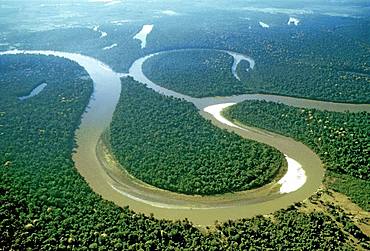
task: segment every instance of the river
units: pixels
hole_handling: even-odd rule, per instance
[[[314,152],[301,143],[286,137],[259,129],[250,127],[244,128],[231,127],[216,120],[210,113],[202,112],[204,108],[214,104],[229,103],[235,103],[248,99],[261,99],[280,102],[298,107],[325,109],[333,111],[370,111],[370,106],[362,105],[342,104],[270,95],[242,95],[230,97],[200,98],[193,98],[161,87],[150,81],[142,72],[142,65],[146,59],[156,54],[146,56],[135,61],[129,71],[130,75],[140,82],[163,94],[179,97],[195,104],[205,118],[210,119],[217,126],[231,130],[244,137],[271,145],[301,164],[307,177],[307,182],[298,190],[290,193],[278,194],[276,184],[270,184],[260,189],[216,196],[193,196],[177,194],[152,187],[133,178],[119,168],[117,163],[104,151],[105,147],[100,140],[103,133],[109,125],[121,91],[120,79],[124,74],[114,72],[109,66],[93,58],[79,54],[51,51],[7,51],[0,54],[17,54],[22,53],[52,55],[67,58],[76,62],[84,67],[94,82],[94,92],[83,116],[80,127],[76,132],[77,143],[78,147],[73,155],[76,168],[93,190],[105,199],[112,201],[119,206],[128,206],[135,211],[147,214],[153,213],[156,217],[176,220],[187,218],[196,225],[212,225],[216,220],[222,221],[253,216],[259,214],[268,214],[293,203],[304,200],[317,191],[322,181],[324,173],[320,159]]]

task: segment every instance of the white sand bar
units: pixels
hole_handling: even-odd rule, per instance
[[[293,159],[285,155],[287,161],[288,167],[287,173],[277,182],[281,185],[279,192],[282,193],[280,194],[293,192],[297,190],[302,187],[305,183],[307,179],[305,172],[300,163]],[[223,124],[243,130],[247,130],[247,129],[240,127],[223,117],[221,113],[224,108],[234,105],[236,103],[222,103],[224,104],[219,104],[206,107],[204,111],[212,115],[215,119]]]
[[[269,25],[265,23],[260,21],[259,24],[261,27],[265,28],[269,28],[270,26]]]
[[[113,48],[117,46],[119,46],[115,43],[109,46],[104,47],[102,50],[108,50]]]
[[[161,13],[169,16],[175,16],[179,15],[179,13],[175,11],[171,10],[164,10],[162,11],[161,12]]]
[[[147,37],[153,29],[154,25],[143,25],[142,29],[132,38],[137,39],[141,41],[141,47],[142,49],[146,47]]]
[[[300,20],[298,18],[290,17],[287,24],[289,25],[293,25],[292,24],[296,26],[299,24]]]
[[[204,107],[204,111],[212,115],[215,119],[223,124],[240,129],[244,129],[240,127],[228,120],[224,117],[221,114],[222,110],[226,108],[235,104],[236,103],[224,103],[222,104],[218,104],[209,106],[205,108]],[[245,128],[244,130],[246,130]]]
[[[132,22],[131,20],[127,19],[124,19],[120,20],[116,20],[109,22],[112,24],[117,25],[121,26],[119,25],[124,25],[124,24]]]
[[[93,30],[100,33],[100,38],[102,38],[108,35],[107,34],[107,33],[100,30],[99,27],[101,26],[95,26],[94,25]]]
[[[100,31],[101,34],[100,38],[106,37],[107,35],[107,33],[102,31]]]
[[[295,191],[302,187],[305,183],[307,179],[307,177],[305,173],[305,170],[303,169],[301,164],[295,160],[285,155],[288,165],[288,169],[287,173],[283,176],[284,177],[277,182],[281,184],[280,191],[281,194],[286,193],[294,192]]]

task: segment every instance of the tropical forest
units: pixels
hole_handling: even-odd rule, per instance
[[[259,1],[227,0],[202,1],[154,0],[32,0],[1,0],[0,8],[0,250],[159,250],[370,250],[370,5],[368,0]]]

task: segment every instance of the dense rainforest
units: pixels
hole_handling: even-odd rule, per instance
[[[146,76],[154,82],[168,89],[194,97],[221,96],[229,96],[235,94],[242,94],[248,91],[245,85],[239,81],[233,76],[231,68],[233,64],[234,60],[232,56],[224,52],[208,50],[182,50],[178,51],[160,54],[150,58],[143,64],[143,71]]]
[[[369,43],[368,34],[369,20],[336,17],[314,16],[305,16],[304,21],[297,26],[287,26],[287,15],[265,15],[264,19],[276,24],[266,30],[258,26],[258,16],[254,13],[248,13],[249,19],[241,19],[226,15],[222,12],[215,10],[208,10],[206,15],[177,16],[176,19],[166,18],[144,22],[128,22],[123,25],[118,25],[111,23],[105,23],[98,28],[109,35],[102,37],[99,32],[93,30],[93,25],[89,28],[78,27],[32,32],[13,32],[6,36],[6,43],[20,49],[47,49],[77,52],[95,57],[110,65],[114,70],[121,72],[127,72],[131,64],[139,57],[155,52],[169,50],[189,48],[201,48],[229,50],[241,53],[252,57],[256,63],[254,70],[246,72],[243,66],[239,72],[241,83],[236,85],[235,94],[242,90],[264,93],[270,93],[339,102],[360,103],[370,103],[370,86]],[[148,35],[146,48],[141,49],[139,41],[133,38],[143,24],[153,23],[154,27],[152,32]],[[225,77],[217,80],[224,84],[228,82],[229,77]],[[115,43],[117,47],[107,50],[102,49]],[[228,85],[222,85],[223,92],[230,91]],[[165,79],[171,79],[175,76],[166,70],[169,74]],[[5,50],[7,46],[0,46],[0,50]],[[226,76],[230,76],[229,72],[222,71]],[[198,61],[192,68],[200,66]],[[229,70],[228,64],[224,68]],[[182,75],[187,74],[185,70]],[[214,77],[219,76],[218,72]]]
[[[92,82],[82,68],[69,60],[52,57],[24,55],[0,56],[1,85],[0,102],[0,173],[1,177],[0,190],[0,249],[5,250],[177,250],[259,250],[274,249],[295,250],[300,249],[323,250],[351,250],[350,237],[358,233],[355,227],[352,235],[343,231],[339,222],[332,217],[322,212],[310,213],[301,212],[294,207],[279,211],[272,215],[217,224],[216,230],[208,233],[203,233],[186,220],[174,222],[161,220],[135,213],[127,208],[120,208],[95,194],[73,166],[72,155],[74,143],[74,133],[80,122],[80,118],[88,102],[92,89]],[[41,82],[48,83],[47,87],[35,97],[20,101],[17,97],[26,95]]]
[[[217,51],[202,50],[180,51],[159,54],[150,58],[143,65],[144,74],[155,83],[169,89],[194,97],[217,96],[228,96],[245,93],[263,93],[302,97],[305,98],[357,103],[364,102],[370,102],[370,73],[342,66],[333,66],[332,64],[321,66],[309,61],[305,58],[301,59],[292,58],[272,63],[275,59],[270,55],[266,57],[259,57],[253,70],[249,69],[249,62],[242,60],[237,67],[237,74],[240,78],[240,82],[233,76],[231,70],[233,62],[231,55]],[[267,44],[268,51],[279,52],[281,48],[272,49],[273,45]]]
[[[267,250],[360,250],[353,244],[354,239],[362,240],[363,248],[370,249],[369,242],[351,221],[359,215],[345,215],[340,208],[324,205],[327,210],[310,213],[302,210],[302,205],[278,211],[274,214],[216,224],[216,228],[205,234],[186,220],[173,222],[145,216],[103,200],[93,192],[74,168],[71,156],[74,144],[73,137],[92,90],[92,83],[83,69],[76,64],[64,59],[40,56],[19,56],[0,56],[0,233],[0,250]],[[288,15],[263,15],[264,22],[271,24],[269,29],[259,28],[260,15],[241,9],[226,16],[223,10],[208,9],[204,12],[190,13],[173,17],[152,18],[154,8],[144,8],[140,5],[140,11],[129,10],[124,12],[133,15],[127,23],[120,25],[108,21],[122,19],[122,11],[114,4],[107,14],[101,6],[97,6],[95,14],[101,13],[103,19],[96,19],[96,15],[92,15],[87,27],[83,27],[84,17],[73,15],[72,6],[68,6],[68,16],[57,15],[50,19],[39,12],[25,14],[21,7],[17,17],[9,9],[16,4],[9,0],[10,4],[2,4],[2,29],[0,33],[0,50],[21,49],[59,50],[86,54],[100,59],[119,72],[127,72],[132,62],[140,56],[159,51],[188,48],[226,49],[249,55],[257,61],[255,71],[245,72],[246,61],[240,62],[238,75],[248,87],[254,87],[254,80],[258,90],[297,96],[344,102],[356,102],[369,103],[369,19],[313,15],[305,15],[298,26],[286,26]],[[346,173],[333,171],[328,172],[327,178],[333,188],[349,195],[357,202],[363,201],[369,188],[368,181]],[[147,40],[147,47],[142,50],[139,41],[132,38],[143,25],[153,23],[154,28]],[[43,83],[48,84],[37,96],[21,101],[17,98],[30,94],[31,90]],[[19,24],[25,17],[37,28],[31,31],[26,27],[21,28]],[[107,32],[108,36],[102,38],[100,33],[93,30],[94,25],[100,25],[99,30]],[[6,13],[16,24],[3,24]],[[309,200],[322,205],[321,199],[315,195]],[[41,22],[47,22],[48,30],[39,29]],[[64,25],[59,27],[53,23],[58,17]],[[107,50],[102,49],[115,43],[117,47]],[[89,10],[83,5],[81,13]],[[72,18],[78,26],[72,25]],[[280,70],[286,74],[276,73]],[[326,84],[318,86],[321,81]],[[37,8],[37,4],[29,2]]]
[[[140,42],[131,37],[140,30],[140,26],[133,26],[129,25],[123,26],[108,25],[96,26],[96,29],[92,24],[90,28],[84,27],[66,28],[54,29],[43,31],[37,31],[29,33],[12,33],[7,39],[7,41],[15,41],[17,46],[9,48],[12,49],[16,48],[30,50],[51,50],[69,52],[75,52],[85,54],[101,60],[112,66],[117,71],[126,71],[131,65],[134,60],[146,54],[140,50]],[[117,44],[117,46],[108,50],[103,49],[113,44]],[[105,32],[109,35],[101,38],[101,32]]]
[[[332,178],[333,183],[331,187],[336,190],[349,196],[355,202],[368,211],[370,210],[370,151],[369,147],[370,141],[370,114],[365,112],[357,113],[343,113],[323,111],[312,109],[295,108],[286,105],[263,101],[244,101],[225,110],[224,115],[229,118],[244,124],[253,126],[276,132],[301,141],[313,149],[320,157],[329,171],[328,176]]]
[[[122,90],[120,100],[115,111],[110,128],[110,142],[114,154],[122,166],[134,176],[154,186],[180,193],[206,195],[240,191],[259,187],[271,181],[282,166],[286,164],[283,154],[271,147],[251,140],[244,139],[237,135],[218,128],[201,116],[194,105],[183,100],[161,95],[130,78],[122,79]]]

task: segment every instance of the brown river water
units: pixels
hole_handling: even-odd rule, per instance
[[[120,168],[103,143],[101,136],[108,127],[119,98],[121,89],[120,79],[124,74],[114,72],[105,64],[93,58],[79,54],[51,51],[7,51],[0,54],[11,54],[22,53],[52,55],[63,57],[74,61],[84,67],[94,82],[94,92],[83,116],[80,127],[76,132],[77,143],[78,147],[73,155],[73,159],[77,170],[85,179],[94,192],[100,195],[105,199],[112,201],[119,206],[128,206],[135,211],[147,214],[153,213],[155,217],[175,220],[187,218],[196,225],[211,225],[216,221],[223,221],[254,216],[260,214],[267,214],[288,206],[295,202],[303,201],[316,192],[322,181],[324,174],[322,163],[318,156],[306,146],[290,138],[256,128],[245,127],[249,130],[244,130],[222,124],[209,114],[202,111],[207,106],[224,103],[236,103],[246,100],[263,100],[279,102],[297,107],[324,109],[332,111],[349,111],[353,112],[366,111],[370,112],[370,104],[343,104],[272,95],[251,94],[226,97],[192,98],[161,87],[150,81],[142,72],[142,64],[153,54],[139,59],[135,61],[129,71],[129,75],[144,84],[162,94],[175,96],[193,103],[200,109],[200,113],[206,118],[211,120],[215,125],[235,132],[244,137],[271,145],[301,164],[307,177],[306,183],[297,191],[279,195],[276,181],[261,188],[250,191],[214,196],[192,196],[179,194],[159,189],[146,184],[132,177]],[[242,54],[237,54],[239,58]]]

